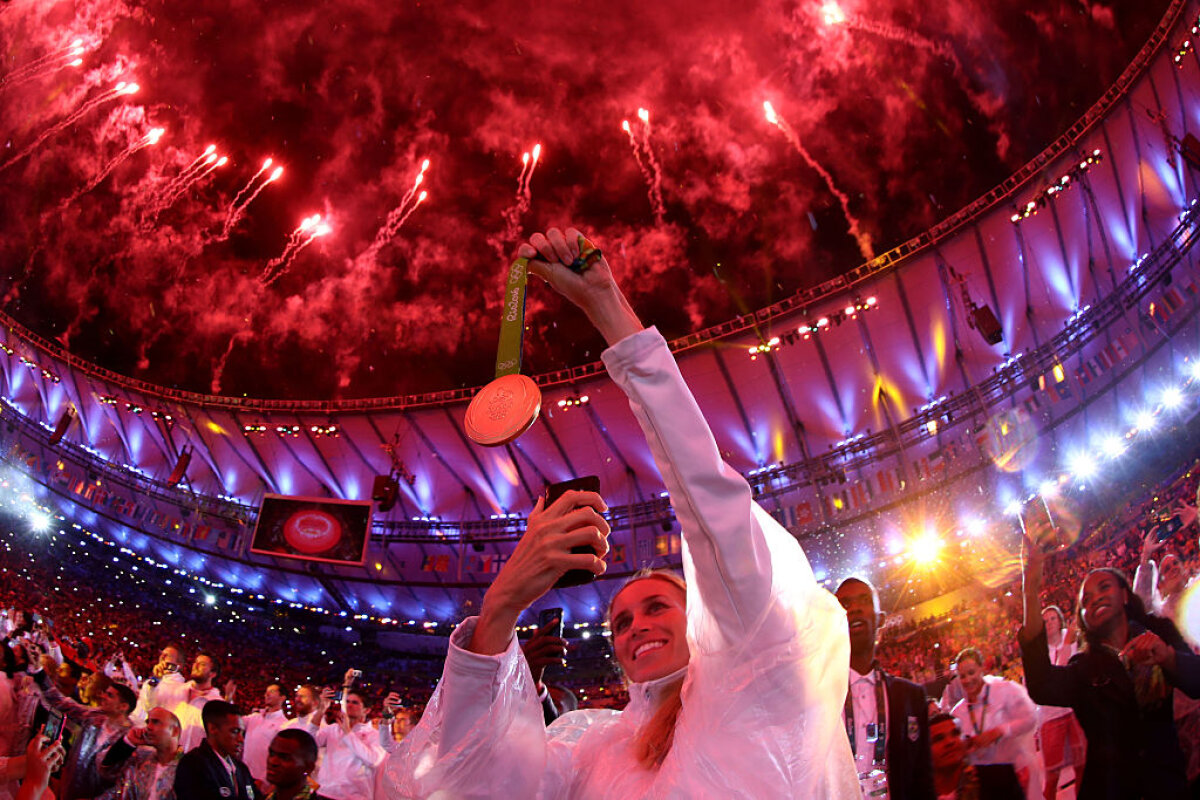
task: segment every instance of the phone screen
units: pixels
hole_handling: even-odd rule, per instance
[[[63,718],[62,714],[55,712],[50,712],[46,722],[43,727],[42,733],[46,738],[52,742],[56,742],[62,734],[63,730]]]
[[[539,620],[538,627],[542,628],[553,621],[558,622],[547,634],[553,637],[562,638],[564,625],[563,612],[563,608],[549,608],[541,611],[539,615]]]

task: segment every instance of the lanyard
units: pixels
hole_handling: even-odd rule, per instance
[[[525,325],[525,306],[529,258],[519,257],[512,262],[508,273],[503,300],[499,342],[495,370],[495,377],[519,373],[521,365],[523,333]],[[567,267],[577,274],[582,274],[595,261],[602,257],[602,253],[581,235],[578,240],[581,255]]]
[[[884,696],[884,680],[882,672],[876,667],[874,671],[875,678],[876,720],[874,732],[868,727],[868,741],[874,741],[873,764],[883,764],[885,760],[886,748],[886,708]],[[857,740],[852,695],[852,691],[848,691],[844,706],[844,713],[846,729],[853,755],[857,756]]]
[[[975,717],[974,704],[967,700],[967,709],[973,725],[976,735],[984,733],[984,726],[990,694],[990,684],[985,689],[980,716],[977,721]]]

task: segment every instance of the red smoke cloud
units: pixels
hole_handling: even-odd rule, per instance
[[[185,389],[276,397],[340,397],[393,394],[479,384],[491,377],[504,258],[517,245],[503,236],[525,150],[542,142],[523,231],[570,222],[595,233],[645,317],[673,336],[767,303],[856,265],[861,259],[838,200],[761,111],[768,99],[838,186],[877,252],[905,240],[988,189],[1064,130],[1116,77],[1156,23],[1167,1],[990,3],[985,0],[842,2],[842,23],[825,24],[821,3],[616,2],[593,14],[569,3],[383,5],[375,2],[152,4],[15,0],[0,7],[0,77],[83,38],[83,63],[0,88],[0,240],[6,309],[27,325],[112,369]],[[538,372],[596,358],[602,343],[539,285],[531,287],[526,367]],[[330,226],[269,286],[258,279],[301,220],[317,212]],[[286,168],[225,239],[221,236],[232,200],[268,157]],[[430,196],[383,247],[367,253],[381,226],[410,190],[423,158],[432,161],[422,186]],[[230,162],[197,180],[166,209],[153,204],[211,142]],[[140,92],[99,105],[18,161],[9,160],[119,80],[139,82]],[[87,192],[88,182],[157,126],[167,129],[159,143],[132,151]],[[651,128],[644,175],[630,145],[645,134],[637,109],[648,108]],[[654,165],[661,177],[662,222],[652,208]]]

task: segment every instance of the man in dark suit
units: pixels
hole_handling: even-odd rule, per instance
[[[202,717],[206,738],[180,760],[176,771],[174,788],[177,800],[259,800],[260,795],[249,770],[239,758],[244,738],[240,712],[234,704],[219,700],[211,700],[202,708]]]
[[[928,726],[928,708],[923,688],[914,683],[888,674],[881,669],[875,657],[877,632],[884,619],[874,587],[864,579],[850,577],[841,583],[835,594],[846,611],[850,641],[850,687],[846,700],[843,718],[865,796],[880,796],[886,786],[888,800],[935,800]]]
[[[950,797],[954,800],[969,798],[976,800],[1024,800],[1025,795],[1012,764],[969,765],[966,759],[967,749],[957,718],[945,712],[936,715],[930,721],[931,747],[936,789],[940,798]]]

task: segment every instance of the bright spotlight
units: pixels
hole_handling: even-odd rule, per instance
[[[41,533],[49,530],[52,521],[50,516],[42,512],[35,512],[29,516],[29,524],[32,531],[36,533]]]
[[[1198,358],[1192,362],[1189,373],[1194,380],[1200,381],[1200,358]]]
[[[1181,391],[1176,387],[1169,387],[1163,391],[1161,398],[1162,405],[1169,410],[1177,408],[1183,401],[1183,396]]]
[[[1096,474],[1096,463],[1089,453],[1076,453],[1069,458],[1069,468],[1071,472],[1077,479],[1086,480],[1092,477]]]
[[[1039,495],[1045,498],[1052,497],[1057,494],[1058,486],[1056,481],[1048,479],[1042,482],[1039,487]]]
[[[1022,512],[1023,504],[1018,500],[1013,500],[1006,505],[1004,510],[1006,514],[1013,516],[1019,516]]]
[[[1125,450],[1125,445],[1121,436],[1111,435],[1101,440],[1101,448],[1105,455],[1110,458],[1115,458],[1121,455]]]
[[[977,517],[972,517],[964,520],[964,527],[968,534],[973,537],[978,536],[984,533],[986,529],[986,525],[984,521]]]
[[[205,603],[210,606],[216,604],[216,597],[211,594],[205,594]]]
[[[1156,421],[1154,416],[1149,410],[1144,410],[1135,414],[1134,422],[1135,426],[1141,431],[1151,431],[1155,427]]]
[[[928,566],[938,562],[943,546],[943,542],[934,532],[926,531],[910,542],[908,554],[911,561],[919,566]]]

